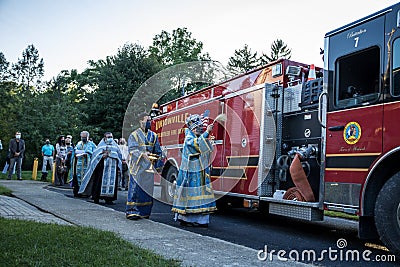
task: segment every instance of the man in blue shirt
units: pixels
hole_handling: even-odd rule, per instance
[[[42,146],[43,165],[42,166],[42,180],[46,180],[47,174],[47,164],[49,163],[51,171],[53,171],[53,160],[55,149],[53,145],[51,143],[50,145],[50,140],[47,138],[45,141],[45,145]]]

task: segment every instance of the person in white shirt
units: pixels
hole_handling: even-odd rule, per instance
[[[122,176],[120,180],[120,188],[127,190],[128,190],[128,182],[129,176],[128,165],[127,163],[129,159],[129,153],[127,143],[125,139],[126,138],[120,138],[119,141],[119,145],[118,145],[122,154]]]

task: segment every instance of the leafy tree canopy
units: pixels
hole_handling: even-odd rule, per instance
[[[21,84],[27,89],[34,85],[39,85],[44,74],[44,63],[43,58],[39,58],[39,53],[35,46],[31,44],[24,50],[22,54],[22,58],[19,58],[17,63],[12,65],[12,70],[14,79]]]
[[[116,136],[120,135],[124,116],[129,102],[132,97],[139,86],[158,71],[160,67],[154,60],[148,57],[148,53],[144,48],[137,44],[126,44],[119,49],[116,55],[107,57],[103,60],[93,61],[89,62],[90,67],[82,74],[88,86],[96,88],[92,93],[87,95],[87,100],[82,103],[81,110],[84,114],[87,114],[87,124],[94,126],[105,131],[111,131]]]
[[[205,60],[210,60],[208,53],[202,54],[203,44],[201,41],[197,41],[196,39],[192,37],[192,33],[187,30],[187,28],[177,28],[170,33],[163,31],[157,35],[153,39],[153,44],[149,48],[150,56],[155,58],[157,62],[165,66],[169,66],[187,62]]]
[[[9,69],[9,63],[6,59],[3,53],[1,51],[0,54],[0,82],[4,82],[4,81],[8,80],[10,74]]]
[[[276,39],[271,45],[271,49],[270,56],[263,54],[260,59],[262,64],[266,64],[270,62],[272,62],[281,58],[290,59],[291,57],[291,49],[280,39]]]
[[[259,61],[257,57],[257,52],[253,53],[246,43],[243,48],[234,51],[234,55],[233,56],[229,58],[229,61],[227,66],[228,70],[234,74],[235,75],[248,71],[259,66]]]

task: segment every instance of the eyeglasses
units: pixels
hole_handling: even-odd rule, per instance
[[[106,136],[106,138],[113,138],[113,136]]]

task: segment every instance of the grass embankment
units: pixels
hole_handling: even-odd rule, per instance
[[[358,221],[358,216],[341,212],[333,211],[331,211],[325,210],[324,213],[325,216],[341,218],[357,221]]]
[[[9,189],[5,187],[1,186],[0,187],[0,195],[12,196],[10,195],[12,195],[12,191]]]
[[[32,171],[22,171],[21,174],[21,178],[24,180],[32,180]],[[9,174],[4,174],[0,172],[0,179],[7,179],[8,175]],[[48,172],[47,181],[50,182],[51,182],[52,172],[50,171]],[[36,180],[38,180],[40,181],[41,176],[41,172],[39,172],[38,171]],[[13,180],[17,179],[16,173],[15,172],[12,176],[12,178]]]
[[[118,237],[116,234],[85,227],[66,226],[0,218],[0,235],[2,240],[0,248],[0,261],[2,266],[179,266],[179,262],[172,260],[167,260],[147,250],[142,249]]]

